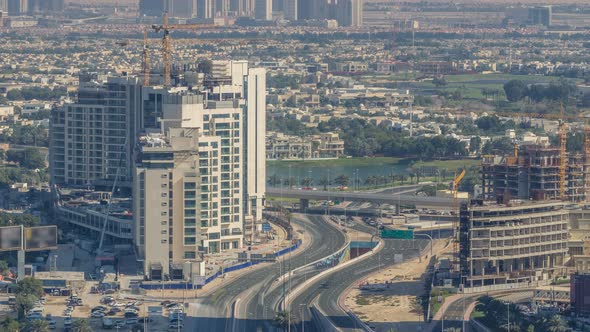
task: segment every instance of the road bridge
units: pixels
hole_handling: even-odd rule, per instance
[[[398,212],[400,205],[412,205],[422,208],[436,208],[449,210],[453,208],[453,199],[441,197],[427,197],[411,195],[384,193],[372,193],[360,192],[336,191],[301,190],[274,188],[267,187],[266,192],[266,197],[296,198],[300,200],[300,207],[302,211],[309,206],[309,200],[330,200],[349,201],[366,202],[395,205]],[[465,199],[459,199],[460,203]]]

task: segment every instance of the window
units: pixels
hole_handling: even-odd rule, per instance
[[[195,259],[196,257],[196,252],[194,251],[185,251],[184,254],[184,258],[187,259]],[[234,248],[236,248],[235,246]]]
[[[161,221],[161,225],[163,226],[167,225],[167,221],[163,220],[165,221]]]

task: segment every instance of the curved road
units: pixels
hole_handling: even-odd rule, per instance
[[[254,331],[258,328],[270,325],[268,320],[274,318],[274,313],[270,305],[271,301],[266,301],[264,293],[274,280],[289,270],[289,262],[291,270],[313,261],[329,255],[343,246],[346,240],[344,235],[336,229],[336,225],[326,222],[320,217],[311,217],[307,220],[293,218],[293,222],[306,229],[311,238],[311,242],[308,248],[289,257],[289,254],[282,256],[279,262],[246,272],[241,276],[229,282],[213,293],[198,300],[196,304],[191,303],[188,316],[185,323],[185,331]],[[241,319],[231,319],[233,304],[241,305],[240,300],[248,301],[247,298],[239,299],[240,294],[253,295],[248,307],[249,314],[255,305],[257,314],[252,315],[252,319],[245,320]],[[282,286],[276,289],[282,290]]]
[[[303,318],[305,331],[322,331],[312,321],[308,307],[316,298],[319,307],[340,331],[353,331],[360,330],[356,325],[356,321],[349,317],[338,304],[338,298],[347,288],[358,280],[377,271],[381,268],[385,268],[394,264],[394,254],[403,254],[404,260],[417,256],[422,249],[429,245],[429,241],[421,238],[415,242],[408,240],[384,239],[384,247],[377,253],[369,257],[360,260],[335,273],[328,275],[312,284],[291,302],[291,308],[293,320],[291,331],[301,331],[301,318]],[[374,233],[376,228],[363,224],[357,224],[352,228],[368,233]],[[451,230],[446,230],[438,234],[434,233],[434,238],[450,236]],[[430,231],[416,231],[416,234],[430,234]]]
[[[246,307],[247,313],[247,319],[244,331],[269,331],[274,329],[271,323],[275,316],[275,308],[282,299],[284,295],[301,283],[305,282],[307,278],[311,278],[314,274],[319,273],[317,270],[310,273],[306,272],[292,275],[291,280],[287,279],[279,285],[270,289],[272,282],[276,277],[270,280],[265,280],[264,285],[261,285],[261,291],[257,292],[247,303]],[[315,226],[316,225],[314,229],[308,229],[312,236],[319,241],[319,247],[313,250],[307,250],[299,257],[291,259],[291,268],[302,266],[325,257],[341,249],[345,242],[345,236],[340,232],[336,230],[337,224],[325,221],[321,216],[308,216]],[[289,259],[285,263],[287,267],[286,272],[289,268]]]
[[[296,330],[301,329],[301,321],[300,317],[302,313],[306,331],[321,331],[310,320],[310,314],[307,308],[317,297],[319,307],[340,331],[355,331],[359,330],[355,320],[351,319],[338,305],[338,299],[343,292],[351,285],[365,276],[394,264],[394,254],[403,254],[404,260],[415,256],[419,253],[419,250],[425,248],[428,244],[428,240],[417,240],[415,241],[407,240],[388,239],[384,241],[384,247],[377,253],[369,257],[363,259],[359,259],[355,264],[350,265],[335,273],[331,274],[309,286],[305,291],[295,298],[291,304],[292,314],[295,318],[291,329]]]

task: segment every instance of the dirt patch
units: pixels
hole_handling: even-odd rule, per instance
[[[402,331],[414,330],[424,327],[422,307],[420,301],[425,289],[423,274],[425,273],[429,261],[422,256],[422,259],[416,258],[406,262],[392,266],[368,277],[356,287],[349,292],[344,304],[353,311],[359,318],[373,326],[378,331],[386,331],[392,328]],[[435,240],[433,250],[437,255],[450,250],[450,246],[445,247],[447,240]],[[367,282],[370,286],[366,286]]]

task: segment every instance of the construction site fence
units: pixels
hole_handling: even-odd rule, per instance
[[[550,284],[552,280],[542,280],[542,281],[514,283],[501,284],[484,286],[476,287],[468,287],[464,289],[464,293],[468,294],[475,293],[479,293],[493,291],[514,289],[529,288],[541,286],[545,286]]]
[[[148,290],[154,290],[167,289],[172,290],[195,289],[200,289],[222,275],[231,272],[247,268],[260,263],[268,261],[269,260],[254,260],[227,267],[211,275],[206,278],[203,284],[195,284],[193,288],[193,283],[187,282],[157,282],[141,283],[140,288]],[[303,241],[298,240],[295,244],[279,251],[275,253],[275,257],[279,257],[295,250],[300,247]]]

